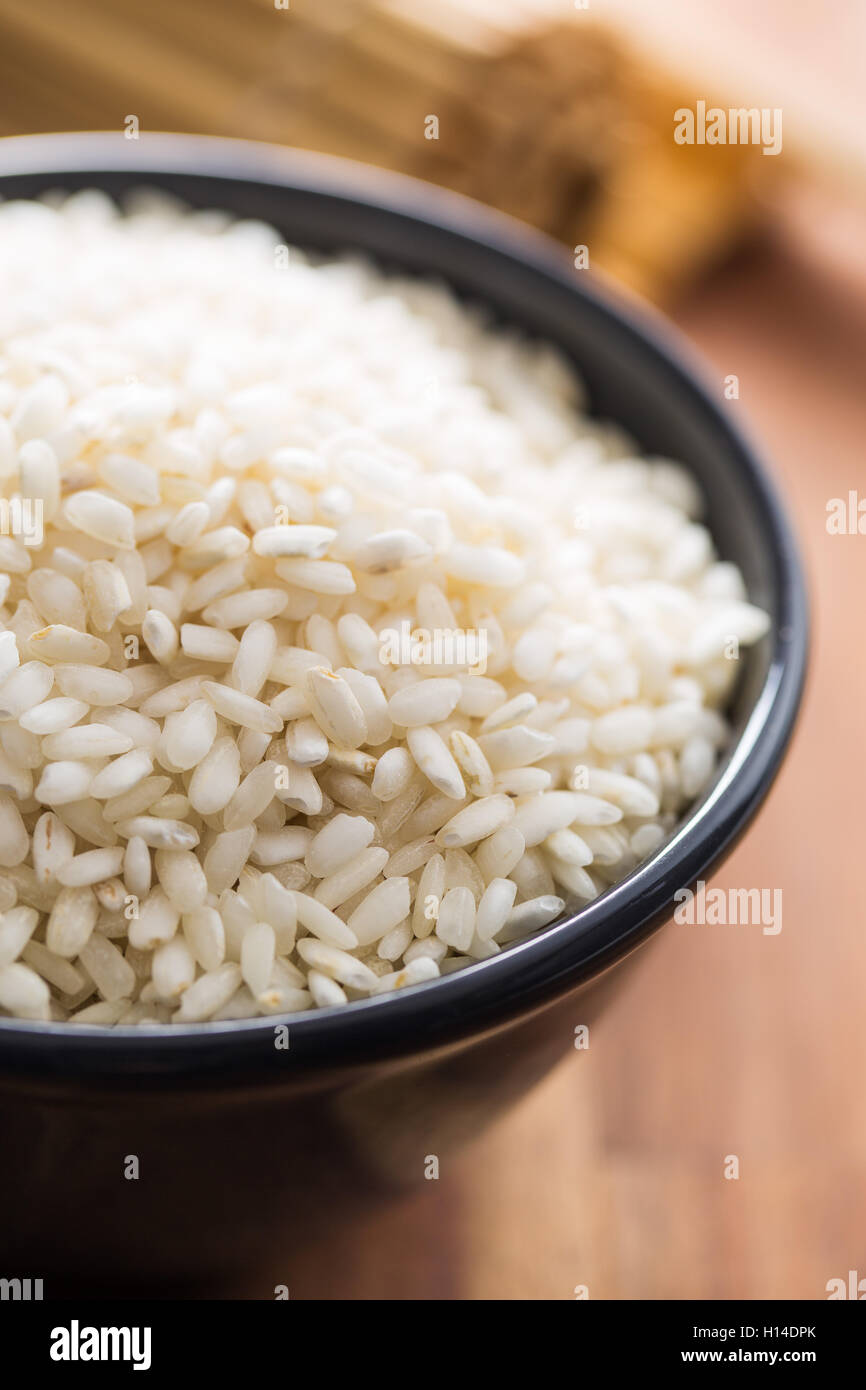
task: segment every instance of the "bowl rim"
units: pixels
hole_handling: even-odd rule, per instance
[[[137,1028],[0,1020],[0,1072],[58,1079],[82,1076],[105,1084],[134,1077],[143,1082],[242,1078],[252,1084],[298,1076],[295,1060],[306,1068],[341,1067],[441,1049],[506,1026],[516,1017],[537,1011],[624,957],[669,916],[675,889],[696,881],[729,850],[763,801],[789,741],[802,696],[808,647],[808,607],[803,570],[793,530],[771,479],[754,448],[716,402],[708,387],[709,371],[696,351],[657,311],[593,273],[575,278],[566,251],[546,235],[464,196],[397,173],[323,154],[244,140],[150,132],[133,144],[120,132],[61,133],[0,139],[0,197],[9,179],[76,177],[140,173],[143,178],[165,175],[259,184],[314,198],[328,198],[457,238],[550,282],[654,357],[673,389],[695,409],[702,427],[721,432],[736,464],[738,481],[758,509],[774,571],[780,619],[764,640],[772,643],[768,673],[739,738],[727,752],[711,789],[659,851],[579,911],[495,956],[431,982],[338,1007],[239,1021]],[[289,1028],[289,1050],[274,1048],[275,1028]]]

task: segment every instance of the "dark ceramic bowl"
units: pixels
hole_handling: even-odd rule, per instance
[[[608,973],[670,915],[674,892],[711,872],[748,824],[766,794],[789,739],[800,698],[807,648],[807,606],[796,544],[771,482],[715,386],[700,385],[687,348],[658,320],[603,293],[555,244],[507,219],[426,185],[321,156],[201,137],[148,135],[129,143],[119,134],[75,134],[0,140],[0,195],[10,198],[95,186],[117,196],[142,183],[167,189],[193,204],[272,222],[290,242],[326,250],[361,249],[385,264],[447,281],[461,294],[487,303],[501,319],[555,343],[573,359],[588,385],[594,414],[622,422],[646,450],[686,461],[706,494],[710,524],[721,554],[741,566],[751,597],[773,618],[769,635],[746,656],[731,715],[735,735],[710,787],[662,850],[580,912],[494,958],[413,990],[292,1018],[287,1050],[275,1046],[275,1019],[141,1031],[0,1021],[0,1189],[8,1194],[0,1236],[0,1275],[44,1277],[47,1291],[146,1288],[168,1280],[196,1290],[267,1259],[296,1296],[304,1293],[303,1251],[352,1213],[422,1176],[427,1154],[444,1161],[465,1135],[475,1132],[545,1072],[572,1044],[574,1025],[591,1022],[618,972]],[[123,1176],[130,1155],[139,1158],[139,1180]]]

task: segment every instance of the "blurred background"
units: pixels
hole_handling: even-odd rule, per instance
[[[0,135],[97,127],[146,142],[149,131],[180,130],[265,140],[348,156],[452,187],[546,230],[588,266],[665,309],[702,355],[721,399],[760,438],[795,518],[809,562],[815,625],[811,681],[794,749],[758,822],[713,885],[783,889],[783,931],[770,937],[753,927],[671,925],[644,951],[582,1052],[564,1038],[562,1066],[453,1168],[356,1233],[338,1233],[292,1298],[572,1298],[579,1285],[593,1298],[824,1298],[829,1279],[866,1278],[866,926],[859,858],[866,763],[861,714],[866,698],[861,609],[866,572],[866,535],[827,533],[828,503],[866,488],[866,99],[863,80],[866,8],[860,0],[817,6],[774,0],[437,0],[151,0],[146,6],[118,7],[109,0],[0,0]],[[698,106],[781,111],[782,151],[766,156],[760,144],[677,144],[674,112]],[[272,1297],[271,1272],[251,1271],[238,1297]],[[739,1179],[724,1177],[730,1154],[739,1158]]]

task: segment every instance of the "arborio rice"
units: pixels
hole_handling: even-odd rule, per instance
[[[10,203],[0,208],[0,480],[0,1012],[28,1019],[150,1024],[241,1018],[325,1007],[418,983],[486,958],[597,895],[657,849],[710,776],[729,731],[720,712],[736,674],[736,651],[765,633],[767,618],[747,602],[740,573],[716,558],[694,482],[678,464],[641,457],[622,431],[587,419],[580,381],[553,349],[492,328],[440,286],[387,277],[350,259],[315,265],[264,226],[186,211],[145,195],[125,219],[100,194],[84,193],[57,204]]]

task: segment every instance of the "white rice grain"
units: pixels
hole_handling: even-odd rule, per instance
[[[489,882],[478,905],[475,927],[478,937],[483,941],[490,941],[502,930],[509,918],[517,892],[517,884],[508,878],[496,877]]]
[[[0,203],[5,369],[0,386],[0,501],[41,505],[40,543],[0,534],[0,1014],[34,1019],[145,1027],[276,1017],[400,990],[468,967],[596,897],[663,845],[711,780],[730,733],[724,713],[738,669],[728,650],[762,640],[770,618],[751,604],[737,567],[716,557],[695,480],[677,463],[642,456],[625,433],[585,417],[581,382],[550,348],[485,323],[442,288],[417,284],[360,263],[300,260],[300,273],[274,277],[272,233],[173,205],[115,216],[103,196]]]
[[[122,867],[124,851],[120,846],[86,851],[65,862],[55,873],[56,881],[66,887],[76,887],[92,886],[119,873]]]
[[[371,945],[382,938],[409,914],[411,903],[410,883],[407,877],[396,876],[387,879],[373,888],[349,918],[348,926],[361,946]]]
[[[10,720],[17,719],[28,710],[46,699],[54,683],[55,675],[51,667],[39,661],[29,661],[19,666],[9,674],[0,689],[0,720]]]
[[[0,794],[0,867],[12,867],[22,863],[27,857],[30,846],[30,838],[16,802],[10,794]]]
[[[423,726],[410,728],[407,733],[408,748],[416,764],[425,777],[444,795],[456,800],[462,799],[467,793],[458,765],[440,735],[435,729]]]
[[[305,865],[316,878],[324,878],[334,873],[370,845],[375,833],[375,825],[363,817],[337,813],[312,840],[306,851]]]
[[[101,800],[121,795],[130,790],[151,774],[153,767],[153,759],[150,753],[143,749],[134,748],[114,758],[111,762],[93,777],[88,794]]]
[[[363,850],[331,874],[322,878],[315,890],[316,899],[334,911],[363,890],[383,873],[389,859],[388,849],[374,847]]]
[[[202,681],[201,692],[211,703],[219,714],[231,723],[263,733],[277,733],[282,727],[282,720],[260,701],[240,691],[216,682]]]
[[[35,908],[23,905],[19,905],[0,915],[0,969],[17,960],[21,955],[39,923],[40,915]]]
[[[472,893],[468,887],[457,886],[446,892],[441,902],[435,928],[436,936],[457,952],[465,951],[471,943],[475,929],[476,915],[476,904]]]
[[[446,678],[430,678],[404,687],[393,695],[388,703],[388,712],[393,723],[406,728],[435,724],[447,718],[455,708],[461,695],[461,687],[457,680]]]
[[[37,821],[33,831],[32,844],[33,867],[37,878],[41,883],[47,883],[53,880],[57,881],[57,873],[73,859],[75,845],[75,835],[53,811],[43,812]]]
[[[321,902],[301,892],[295,892],[294,898],[298,921],[312,934],[329,945],[346,950],[353,950],[358,944],[358,938],[351,925],[347,925],[333,912]]]
[[[89,887],[69,887],[61,890],[50,913],[46,928],[45,945],[53,953],[67,959],[73,959],[78,956],[89,938],[96,923],[98,912],[97,900]]]
[[[563,899],[554,895],[544,895],[521,903],[512,909],[505,926],[496,933],[496,938],[501,944],[518,939],[547,925],[563,912],[565,904]]]
[[[444,848],[462,848],[488,838],[515,818],[515,802],[507,796],[491,795],[476,800],[459,812],[438,831],[435,841]]]
[[[186,941],[177,936],[154,951],[152,961],[152,979],[157,996],[168,1004],[174,1004],[195,981],[195,959]]]
[[[45,1021],[50,1017],[50,992],[47,984],[33,969],[19,962],[0,967],[0,1006],[12,1014],[22,1018]]]
[[[89,706],[85,701],[61,696],[43,701],[33,706],[22,714],[19,718],[20,727],[39,736],[54,733],[69,728],[85,717],[89,711]]]
[[[315,667],[308,671],[304,688],[314,718],[328,739],[340,746],[348,748],[356,748],[366,740],[367,732],[366,722],[360,704],[345,680],[323,667]]]
[[[238,964],[226,963],[202,975],[183,991],[179,1010],[174,1017],[178,1023],[191,1023],[202,1022],[211,1017],[226,1004],[241,984],[242,974]]]

